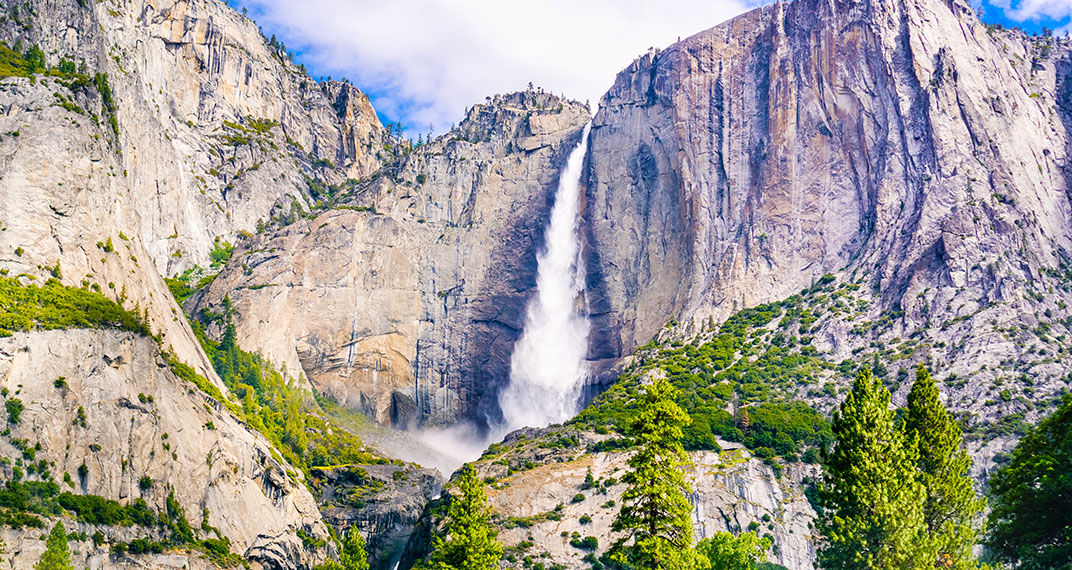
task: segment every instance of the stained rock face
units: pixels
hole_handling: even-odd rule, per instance
[[[865,273],[887,307],[902,307],[907,313],[906,330],[927,320],[959,318],[997,302],[1020,303],[1018,282],[1038,286],[1040,267],[1056,268],[1067,260],[1070,244],[1068,158],[1070,113],[1068,41],[1051,38],[1029,38],[1018,32],[991,30],[979,22],[966,2],[864,0],[848,2],[799,1],[762,7],[663,50],[646,54],[621,73],[601,103],[592,131],[585,212],[589,297],[594,318],[593,358],[615,358],[646,342],[668,319],[720,319],[737,309],[787,297],[830,272]]]
[[[217,309],[226,295],[233,305],[240,344],[257,349],[284,366],[292,377],[307,376],[315,389],[386,424],[403,427],[425,423],[442,424],[471,418],[479,423],[496,419],[498,390],[508,378],[510,353],[522,327],[525,304],[535,284],[536,258],[560,169],[590,115],[583,106],[542,93],[529,92],[497,97],[473,108],[460,126],[354,190],[354,197],[348,204],[299,221],[275,233],[260,237],[234,256],[229,265],[204,293],[191,301],[191,310]]]

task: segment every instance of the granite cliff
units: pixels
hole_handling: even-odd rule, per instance
[[[315,390],[389,425],[406,428],[425,424],[446,425],[469,419],[482,424],[498,419],[497,394],[509,377],[510,352],[523,324],[525,304],[535,285],[536,257],[561,168],[590,116],[585,107],[542,92],[531,91],[494,97],[470,109],[465,120],[456,128],[354,188],[342,204],[248,241],[214,282],[189,302],[192,313],[219,311],[225,296],[231,300],[241,344],[259,349],[272,360],[285,365],[293,377],[306,376]]]
[[[40,46],[44,66],[0,79],[0,273],[25,285],[50,279],[105,295],[145,320],[151,335],[109,330],[27,330],[0,337],[0,384],[27,406],[0,441],[0,476],[12,482],[31,459],[40,478],[75,474],[63,490],[166,514],[177,505],[209,535],[262,568],[309,568],[333,552],[327,529],[356,523],[369,535],[377,568],[410,563],[428,535],[411,531],[441,486],[437,475],[400,462],[310,466],[308,479],[238,412],[248,388],[231,393],[205,348],[233,327],[236,343],[281,367],[317,415],[337,404],[397,428],[497,422],[497,400],[535,283],[536,259],[560,170],[587,122],[592,121],[581,206],[594,393],[651,359],[716,342],[727,318],[740,334],[729,362],[687,369],[730,387],[725,409],[798,400],[825,413],[834,405],[857,363],[878,363],[897,403],[903,402],[909,369],[921,361],[931,366],[967,431],[980,479],[1068,387],[1072,346],[1072,170],[1072,43],[984,26],[964,0],[799,0],[765,6],[635,61],[620,74],[593,118],[588,107],[536,90],[496,96],[472,107],[457,129],[417,147],[381,125],[366,96],[346,82],[313,80],[247,18],[215,0],[7,1],[0,27],[6,47]],[[569,567],[584,567],[584,552],[569,541],[586,534],[609,543],[610,506],[626,453],[598,446],[609,439],[604,424],[583,422],[545,432],[515,433],[480,460],[507,542]],[[775,538],[771,558],[792,569],[812,566],[805,481],[815,467],[723,441],[693,455],[697,534],[762,525]],[[105,533],[104,542],[78,538],[79,562],[91,567],[209,567],[216,562],[199,552],[116,553],[106,545],[137,539],[133,529],[77,521],[70,530]],[[37,530],[6,528],[4,559],[16,568],[31,565],[42,549]],[[765,320],[739,311],[768,303]],[[175,282],[195,290],[177,304]],[[580,490],[589,467],[600,486]],[[206,379],[196,386],[177,361]],[[621,396],[612,391],[590,411]]]
[[[995,315],[1002,321],[1058,306],[1067,292],[1063,276],[1070,249],[1068,150],[1071,114],[1068,41],[986,27],[965,2],[867,0],[844,2],[802,0],[763,7],[660,51],[643,56],[622,72],[602,102],[593,124],[585,206],[590,304],[594,327],[592,358],[618,358],[649,340],[669,320],[720,320],[738,309],[789,297],[829,273],[861,275],[878,296],[878,308],[902,310],[898,334],[955,318],[963,324],[946,337],[981,336]],[[942,355],[963,367],[983,356],[985,341],[965,354]],[[1056,292],[1034,302],[1028,290]],[[846,336],[835,334],[830,343],[847,344]]]

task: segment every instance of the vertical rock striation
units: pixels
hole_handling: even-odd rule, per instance
[[[218,310],[225,296],[232,301],[240,344],[258,349],[275,362],[282,363],[293,377],[305,374],[315,389],[384,423],[402,427],[426,423],[444,425],[467,419],[482,423],[498,418],[497,393],[509,376],[510,353],[522,327],[526,303],[536,284],[536,255],[560,171],[589,117],[586,107],[540,92],[531,91],[496,97],[473,107],[458,128],[421,148],[354,189],[351,201],[256,239],[238,253],[214,283],[189,303],[193,311]]]
[[[886,307],[905,311],[904,328],[967,315],[998,302],[1020,304],[1019,291],[1040,285],[1040,267],[1056,268],[1067,262],[1070,244],[1069,157],[1069,41],[987,28],[961,0],[800,0],[763,7],[637,60],[619,75],[594,119],[585,210],[589,293],[593,316],[592,357],[617,358],[650,339],[668,319],[724,318],[733,310],[790,296],[827,273],[842,271],[866,276]]]

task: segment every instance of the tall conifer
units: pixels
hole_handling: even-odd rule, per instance
[[[369,570],[368,556],[364,539],[355,525],[351,525],[346,532],[342,541],[342,546],[339,556],[341,565],[343,570]]]
[[[857,377],[850,392],[833,418],[832,430],[836,439],[832,449],[824,454],[824,476],[819,488],[821,511],[817,523],[820,536],[818,559],[822,568],[842,570],[873,569],[901,570],[934,568],[934,550],[927,535],[921,500],[923,489],[916,475],[914,446],[906,445],[904,435],[895,426],[893,410],[889,408],[890,394],[866,368]]]
[[[622,479],[628,486],[622,497],[622,506],[612,528],[626,535],[612,546],[612,557],[621,564],[647,570],[676,570],[689,567],[694,554],[692,550],[691,505],[685,495],[691,491],[682,469],[692,463],[681,445],[682,427],[689,423],[691,417],[674,402],[675,389],[664,377],[649,385],[640,399],[637,414],[630,423],[628,432],[638,445],[637,450],[627,463],[631,469]]]
[[[990,514],[991,531],[987,543],[998,558],[1024,570],[1072,570],[1072,395],[1066,395],[1057,410],[1031,430],[1017,445],[1008,464],[995,473],[990,482],[992,510]]]
[[[923,515],[927,530],[935,542],[938,568],[965,569],[975,567],[972,551],[979,531],[984,503],[975,493],[970,476],[971,457],[961,448],[962,434],[959,426],[940,402],[938,389],[926,368],[921,363],[917,370],[916,380],[908,396],[908,405],[905,417],[905,432],[908,440],[916,444],[918,477],[926,492],[923,498]]]
[[[451,498],[444,535],[435,537],[432,554],[426,567],[432,570],[496,570],[504,549],[497,541],[497,533],[490,524],[491,514],[483,484],[478,478],[474,468],[468,464],[463,467],[458,483],[459,495]]]
[[[66,531],[61,522],[57,522],[46,539],[46,549],[38,562],[34,565],[34,570],[74,570],[70,558],[70,553]]]

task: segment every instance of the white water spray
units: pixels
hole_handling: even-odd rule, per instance
[[[538,255],[537,293],[528,306],[522,335],[515,345],[511,360],[510,384],[500,395],[504,432],[525,426],[540,427],[565,421],[577,413],[580,391],[587,374],[585,360],[589,327],[583,306],[584,277],[578,234],[579,196],[581,171],[586,153],[590,124],[585,126],[581,141],[569,156],[565,170],[561,174],[549,225],[545,231],[545,250]]]

